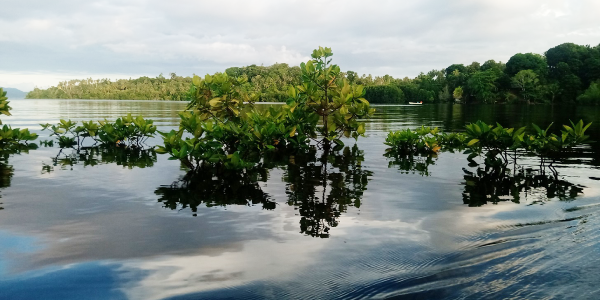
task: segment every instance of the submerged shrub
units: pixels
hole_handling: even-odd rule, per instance
[[[166,153],[192,170],[199,170],[207,165],[220,166],[230,169],[250,167],[262,159],[267,152],[280,150],[293,151],[309,148],[313,139],[319,145],[329,148],[331,142],[342,148],[343,142],[339,139],[344,136],[357,138],[365,133],[365,126],[357,121],[374,113],[365,98],[362,86],[350,85],[347,80],[340,79],[338,66],[330,64],[331,49],[321,47],[313,52],[313,59],[301,65],[302,74],[301,85],[289,89],[289,99],[286,104],[277,109],[259,110],[254,107],[254,102],[260,97],[255,94],[249,94],[244,87],[247,77],[232,77],[225,73],[212,75],[207,75],[203,78],[194,75],[190,92],[190,103],[185,111],[179,114],[181,119],[179,129],[161,133],[165,145],[156,148],[157,153]],[[319,120],[323,121],[323,125],[318,125]]]
[[[142,147],[145,142],[148,138],[153,137],[156,131],[156,127],[151,119],[144,119],[142,116],[134,117],[130,114],[129,115],[118,118],[113,122],[107,120],[95,122],[93,121],[83,121],[81,125],[74,121],[61,119],[56,125],[48,124],[40,124],[43,130],[48,130],[52,131],[51,136],[57,136],[59,147],[66,148],[82,145],[84,140],[89,137],[95,141],[93,142],[108,145],[117,145],[133,147]]]
[[[404,155],[409,154],[413,155],[416,154],[429,154],[436,153],[442,148],[439,144],[437,135],[438,131],[437,127],[432,129],[429,127],[422,127],[415,130],[407,129],[389,133],[386,139],[385,144],[391,147],[387,152],[390,152]]]
[[[531,124],[535,132],[529,134],[526,127],[516,129],[512,128],[506,128],[499,124],[489,125],[481,121],[465,125],[465,133],[439,133],[437,128],[422,127],[412,131],[408,129],[389,133],[384,143],[390,147],[387,151],[387,156],[402,155],[412,155],[419,154],[423,155],[434,154],[441,150],[450,150],[468,148],[463,154],[469,154],[467,159],[473,167],[479,164],[474,159],[481,156],[484,158],[485,172],[504,173],[510,160],[515,163],[520,155],[535,155],[541,158],[541,170],[546,166],[556,175],[557,173],[553,166],[556,157],[563,153],[581,145],[590,138],[585,133],[592,123],[585,125],[581,119],[578,123],[571,122],[571,126],[563,125],[563,129],[558,133],[550,133],[551,124],[544,130],[535,124]]]
[[[363,86],[350,84],[347,79],[341,79],[339,66],[330,63],[333,54],[330,48],[320,47],[312,52],[312,60],[301,64],[302,78],[302,84],[292,88],[289,90],[290,98],[287,103],[292,109],[299,109],[310,114],[315,114],[322,120],[322,124],[318,127],[317,131],[323,139],[318,142],[328,148],[331,141],[339,145],[344,145],[340,140],[341,136],[357,138],[365,133],[364,123],[358,121],[369,117],[376,111],[370,108],[369,102],[364,98],[365,92]]]

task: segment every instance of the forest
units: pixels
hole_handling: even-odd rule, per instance
[[[345,78],[352,84],[359,84],[365,86],[365,98],[371,103],[389,104],[404,103],[410,101],[428,103],[456,102],[467,103],[559,103],[600,104],[600,45],[594,47],[567,43],[548,49],[543,55],[532,53],[516,53],[506,63],[489,60],[483,63],[473,62],[469,65],[461,64],[453,64],[445,68],[422,73],[414,78],[395,78],[389,75],[380,76],[360,75],[352,71],[340,72],[339,76]],[[184,77],[171,73],[169,79],[161,75],[155,78],[145,77],[112,81],[108,79],[95,80],[91,79],[65,81],[47,89],[36,88],[26,96],[30,99],[121,99],[144,100],[188,100],[193,77]],[[287,90],[301,83],[301,69],[296,66],[292,67],[283,63],[277,63],[271,66],[259,66],[255,65],[228,68],[223,72],[232,77],[243,77],[245,82],[242,89],[249,93],[258,94],[260,102],[285,102],[288,97]]]

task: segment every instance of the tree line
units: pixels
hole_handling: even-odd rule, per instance
[[[36,88],[27,94],[26,99],[100,99],[123,100],[186,100],[188,91],[193,80],[189,77],[178,76],[172,72],[170,78],[165,78],[161,73],[157,78],[143,77],[135,79],[121,79],[114,81],[107,79],[95,79],[72,80],[60,82],[57,86],[53,86],[47,89],[42,89]]]
[[[516,53],[506,63],[489,60],[482,64],[475,62],[468,65],[460,64],[453,64],[443,69],[435,70],[420,74],[414,78],[395,78],[389,75],[382,76],[360,75],[353,71],[341,72],[340,76],[347,79],[350,83],[364,85],[366,91],[365,98],[372,103],[402,103],[409,102],[437,103],[458,101],[466,103],[567,103],[600,104],[600,45],[594,47],[565,43],[549,49],[542,55],[531,53]],[[187,100],[192,79],[171,73],[171,78],[166,78],[161,75],[155,78],[143,77],[136,79],[124,79],[113,81],[107,79],[97,80],[73,80],[62,82],[57,86],[46,89],[36,89],[28,94],[27,98],[101,99],[180,100]],[[242,88],[247,92],[258,94],[261,102],[285,102],[288,97],[287,91],[301,82],[301,72],[300,67],[279,63],[269,66],[252,66],[227,68],[224,73],[232,77],[244,77],[246,82]]]
[[[505,63],[489,60],[481,64],[475,61],[469,65],[453,64],[444,69],[419,74],[416,78],[395,79],[390,76],[376,77],[367,76],[357,77],[351,72],[347,73],[348,79],[367,86],[365,98],[374,103],[389,103],[409,101],[431,103],[458,101],[469,103],[567,103],[600,104],[600,45],[594,47],[578,45],[571,43],[565,43],[549,49],[543,55],[531,53],[519,53],[514,55]]]

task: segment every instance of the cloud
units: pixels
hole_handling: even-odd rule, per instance
[[[142,74],[150,76],[173,72],[183,75],[199,74],[223,71],[226,67],[283,62],[295,65],[307,59],[312,49],[320,45],[332,47],[335,54],[334,59],[343,69],[376,75],[415,76],[420,72],[443,68],[453,63],[483,62],[489,59],[505,61],[517,52],[541,53],[562,42],[597,45],[599,28],[594,13],[600,10],[600,4],[595,1],[554,0],[541,3],[534,1],[477,1],[473,0],[400,2],[383,0],[368,4],[363,1],[316,1],[276,1],[268,0],[246,1],[140,1],[20,1],[8,0],[3,6],[3,18],[0,22],[0,73],[28,73],[46,74],[54,80],[59,77],[51,74],[77,76],[83,73],[95,77],[105,74],[114,74],[126,78]]]

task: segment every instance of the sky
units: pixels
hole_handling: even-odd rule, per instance
[[[162,73],[167,77],[172,72],[184,76],[220,72],[229,67],[281,63],[295,65],[308,60],[312,50],[321,46],[333,48],[334,60],[342,69],[375,76],[414,77],[421,72],[445,68],[454,63],[469,64],[474,61],[482,63],[490,59],[505,62],[516,53],[543,53],[550,48],[565,42],[594,46],[600,44],[600,24],[597,15],[600,10],[600,0],[518,0],[490,1],[474,0],[366,1],[344,0],[218,0],[172,0],[168,1],[150,0],[2,0],[2,12],[0,16],[0,86],[18,88],[27,92],[35,87],[46,88],[64,80],[90,78],[136,78],[142,76],[155,77]]]

